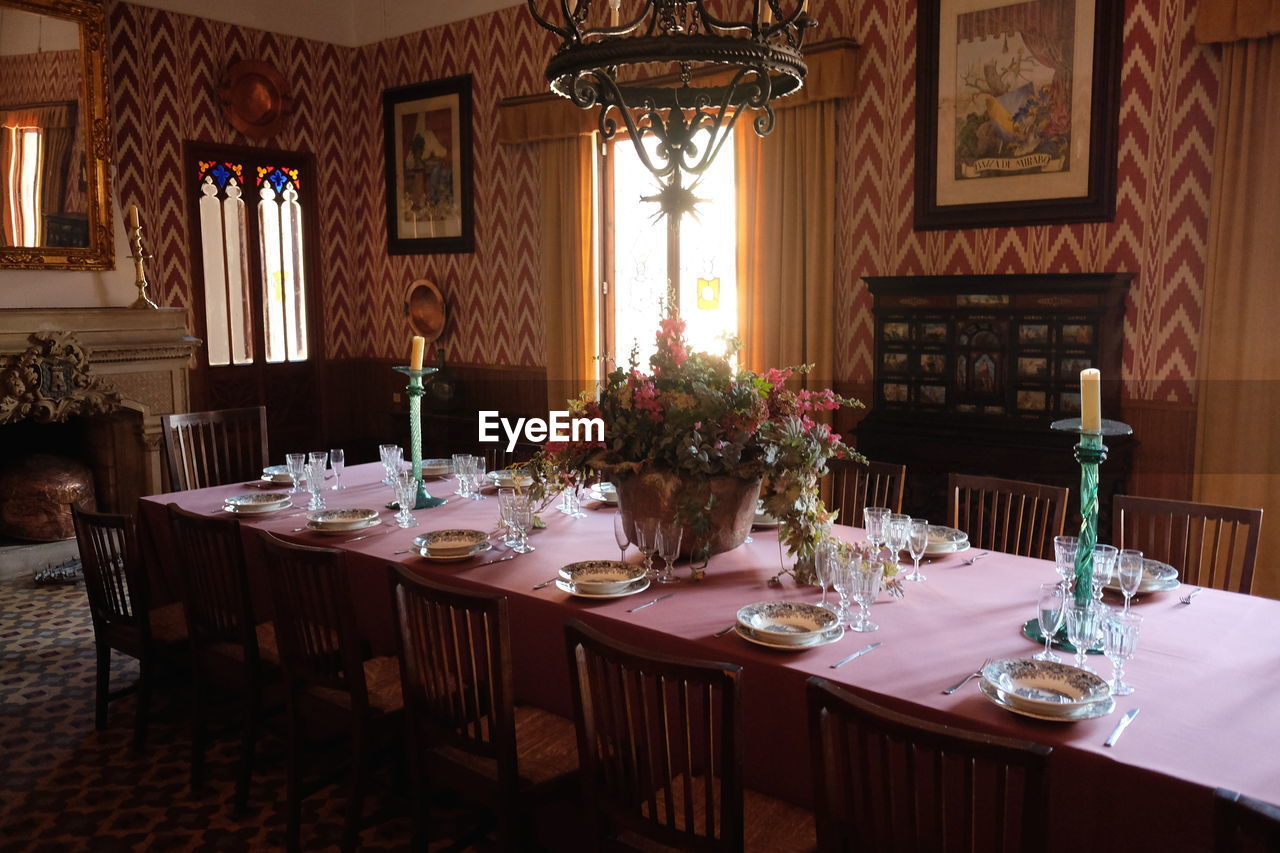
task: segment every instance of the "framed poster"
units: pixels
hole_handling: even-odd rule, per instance
[[[388,251],[389,255],[439,253],[468,253],[474,251],[471,108],[471,77],[466,75],[386,90],[383,95],[386,171]]]
[[[1123,3],[1106,0],[921,0],[919,20],[915,229],[919,230],[1099,221],[1114,219]]]

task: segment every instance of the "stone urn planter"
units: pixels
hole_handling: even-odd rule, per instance
[[[710,554],[731,550],[742,544],[749,534],[755,515],[761,480],[747,480],[726,476],[700,478],[666,470],[648,470],[629,475],[618,472],[613,475],[618,494],[619,512],[630,512],[633,518],[652,516],[666,521],[676,517],[683,502],[698,495],[706,496],[708,490],[717,499],[711,512],[710,539]],[[687,524],[682,538],[681,555],[688,557],[700,543]]]

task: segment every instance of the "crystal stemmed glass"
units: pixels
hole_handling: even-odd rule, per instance
[[[839,546],[835,540],[828,538],[823,538],[818,541],[814,555],[814,566],[816,578],[822,590],[822,594],[818,605],[829,610],[838,609],[827,602],[828,586],[831,582],[832,565],[838,558],[837,550]]]
[[[417,479],[414,477],[412,467],[397,468],[394,478],[393,483],[399,508],[396,518],[397,523],[400,528],[406,528],[414,526],[418,523],[410,511],[416,502],[417,490]]]
[[[325,478],[325,473],[329,465],[329,460],[328,453],[323,450],[318,452],[312,452],[308,454],[308,460],[312,467],[320,483],[320,487],[323,488],[323,482]]]
[[[644,556],[646,573],[651,578],[655,578],[655,573],[652,566],[653,557],[657,547],[658,520],[653,517],[642,517],[634,520],[633,534],[635,543]]]
[[[616,543],[620,549],[620,561],[625,561],[626,550],[631,543],[630,534],[627,527],[626,520],[622,511],[614,514],[613,522],[613,526]]]
[[[679,555],[683,531],[683,525],[677,520],[659,524],[657,531],[657,550],[664,562],[664,568],[656,578],[656,582],[664,584],[680,581],[673,573],[673,565]]]
[[[1100,600],[1103,588],[1110,580],[1116,564],[1119,549],[1113,546],[1104,544],[1095,546],[1094,553],[1092,584],[1093,599]]]
[[[1099,637],[1104,606],[1091,600],[1082,605],[1071,599],[1066,606],[1066,619],[1068,638],[1076,650],[1076,667],[1089,672],[1095,672],[1086,662],[1086,652]]]
[[[913,570],[903,578],[909,581],[923,581],[927,578],[920,572],[920,561],[925,553],[929,542],[928,521],[924,519],[912,518],[908,524],[908,536],[906,544],[909,553],[913,561]]]
[[[340,490],[344,488],[341,484],[341,476],[345,467],[345,457],[343,449],[331,449],[329,452],[329,463],[334,473],[335,483],[330,490]]]
[[[910,515],[892,512],[886,525],[886,545],[891,553],[891,558],[895,564],[899,562],[900,552],[906,548],[909,535],[909,524],[911,520]]]
[[[382,481],[385,485],[394,485],[393,481],[398,467],[398,463],[402,458],[403,452],[398,445],[390,444],[379,445],[380,460],[384,467],[384,477]]]
[[[527,493],[515,495],[510,507],[509,521],[517,538],[516,544],[511,549],[517,553],[526,553],[531,552],[536,549],[528,543],[528,535],[532,522],[532,508],[529,502]]]
[[[1077,546],[1078,539],[1074,536],[1059,535],[1054,537],[1055,561],[1055,568],[1063,584],[1069,592],[1073,587]]]
[[[307,458],[305,453],[290,453],[286,455],[286,463],[292,482],[289,493],[296,494],[301,488],[301,484],[305,477],[305,467]]]
[[[860,608],[857,620],[851,627],[856,632],[872,632],[878,629],[878,625],[869,620],[869,609],[876,599],[881,589],[883,570],[882,563],[876,562],[860,566],[856,564],[852,567],[852,596]]]
[[[457,484],[456,493],[459,497],[466,498],[470,497],[470,486],[471,480],[469,474],[472,464],[470,454],[452,454],[452,468]]]
[[[469,480],[469,498],[478,501],[487,499],[481,490],[487,477],[486,460],[482,456],[471,455],[467,473]]]
[[[1112,695],[1129,695],[1134,691],[1133,686],[1123,681],[1124,669],[1125,665],[1135,652],[1143,617],[1138,614],[1127,612],[1112,612],[1103,621],[1102,627],[1105,654],[1113,665]]]
[[[888,508],[880,507],[864,507],[864,525],[868,541],[876,550],[876,558],[880,548],[884,546],[886,534],[886,525],[891,512]]]
[[[310,496],[307,509],[313,511],[325,509],[327,504],[322,496],[324,468],[309,462],[304,466],[306,482],[306,488]]]
[[[1124,596],[1124,612],[1129,613],[1131,600],[1140,587],[1143,577],[1144,556],[1142,551],[1134,549],[1123,549],[1119,553],[1117,577],[1121,591]]]
[[[498,531],[503,544],[508,547],[513,547],[518,540],[511,522],[511,508],[518,495],[516,489],[509,487],[501,487],[497,490],[500,516]]]
[[[853,582],[853,576],[856,571],[854,564],[859,559],[856,554],[841,544],[833,542],[829,543],[830,553],[828,564],[828,574],[832,587],[839,596],[839,603],[834,607],[839,623],[849,625],[851,621],[851,613],[849,605]]]
[[[1032,657],[1037,660],[1059,662],[1061,658],[1051,650],[1053,640],[1063,622],[1068,594],[1060,583],[1040,583],[1037,616],[1040,631],[1045,640],[1045,648]]]

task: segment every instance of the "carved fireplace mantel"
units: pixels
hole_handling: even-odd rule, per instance
[[[132,511],[137,497],[161,491],[161,415],[188,411],[188,370],[191,354],[201,342],[187,334],[185,309],[134,310],[122,308],[70,308],[62,309],[0,309],[0,423],[65,421],[70,417],[86,417],[94,425],[86,434],[101,502],[114,511]]]

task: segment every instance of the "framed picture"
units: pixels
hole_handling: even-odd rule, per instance
[[[1114,219],[1123,4],[1106,0],[920,0],[919,15],[915,229],[919,230],[1098,221]]]
[[[474,251],[471,99],[471,77],[467,75],[390,89],[383,92],[386,171],[388,251],[392,255],[438,253],[468,253]]]

